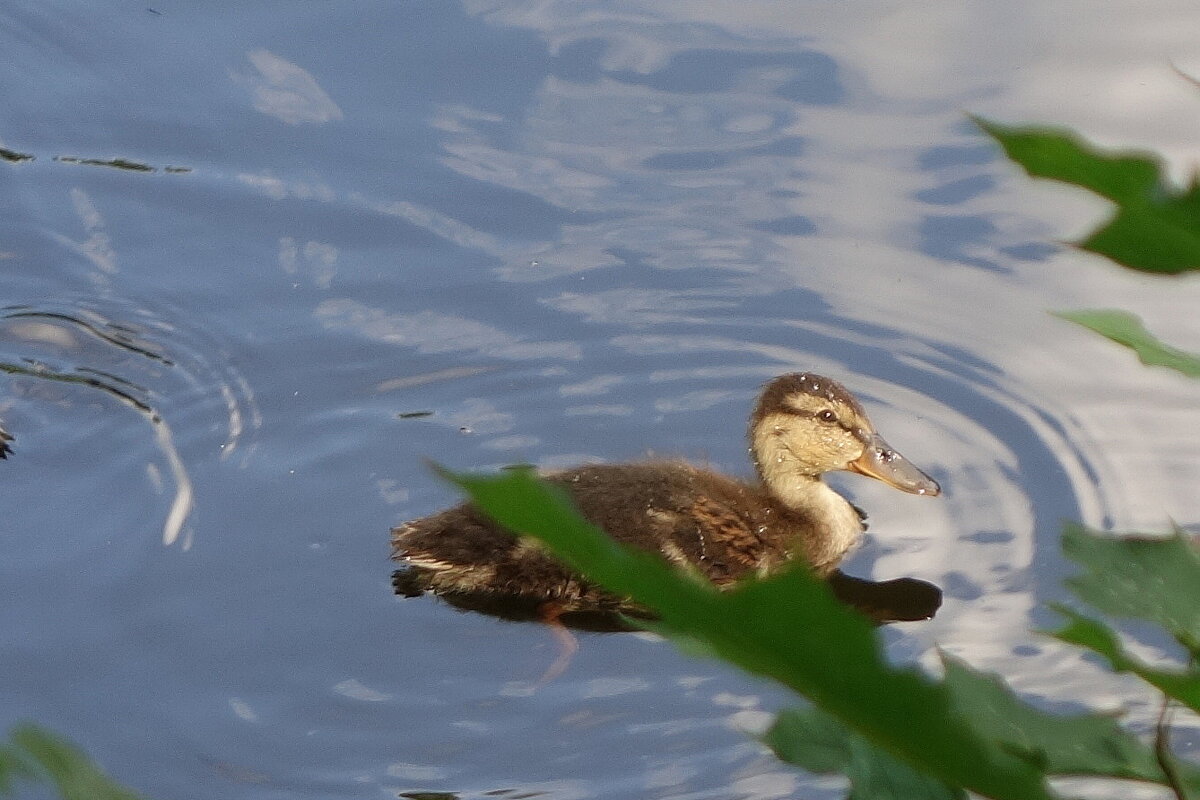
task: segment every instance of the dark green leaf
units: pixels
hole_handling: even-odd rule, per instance
[[[563,560],[619,594],[628,595],[659,613],[666,629],[707,642],[723,658],[750,671],[773,678],[797,690],[876,747],[950,785],[960,786],[994,798],[1031,800],[1050,797],[1039,770],[1026,759],[979,736],[966,716],[952,713],[952,696],[914,669],[893,667],[885,661],[874,628],[835,600],[825,585],[801,568],[724,593],[675,571],[659,559],[623,548],[575,514],[566,495],[521,471],[491,477],[447,476],[469,492],[474,503],[508,529],[540,538]]]
[[[1085,188],[1116,203],[1116,211],[1110,221],[1081,242],[1080,246],[1130,268],[1158,273],[1176,273],[1200,268],[1200,189],[1195,182],[1182,191],[1171,188],[1160,158],[1142,153],[1106,153],[1090,145],[1069,131],[1038,127],[1009,127],[975,117],[976,124],[1001,144],[1009,158],[1024,168],[1031,176],[1057,180]]]
[[[36,775],[16,751],[9,747],[0,744],[0,798],[10,793],[14,779],[35,777]]]
[[[1200,658],[1200,558],[1195,539],[1177,529],[1171,536],[1149,538],[1106,535],[1071,522],[1064,528],[1063,545],[1065,554],[1085,567],[1085,572],[1068,580],[1067,584],[1080,598],[1106,613],[1147,620],[1165,628],[1196,658]]]
[[[1091,146],[1070,131],[1036,126],[1007,126],[974,116],[975,123],[1000,144],[1008,157],[1022,167],[1030,176],[1058,180],[1088,189],[1119,204],[1133,202],[1156,194],[1161,184],[1160,161],[1150,154],[1107,154]]]
[[[1051,634],[1062,641],[1084,647],[1104,657],[1115,671],[1133,673],[1171,697],[1200,713],[1200,672],[1193,668],[1189,671],[1171,671],[1154,668],[1128,654],[1122,645],[1116,633],[1100,621],[1087,617],[1061,605],[1053,607],[1068,619],[1067,625]]]
[[[11,732],[12,749],[20,754],[22,763],[35,768],[57,787],[60,798],[64,800],[140,800],[137,794],[117,784],[90,761],[88,757],[68,742],[53,734],[31,725],[20,725]]]
[[[1147,365],[1168,367],[1192,378],[1200,378],[1200,356],[1165,345],[1146,330],[1139,317],[1131,313],[1108,309],[1097,309],[1068,312],[1055,312],[1055,315],[1083,326],[1135,351],[1142,363]]]
[[[1105,257],[1123,266],[1140,271],[1173,274],[1200,269],[1200,215],[1195,207],[1198,198],[1190,194],[1184,197],[1169,194],[1164,201],[1136,203],[1120,206],[1115,217],[1077,244],[1081,248]]]
[[[975,729],[1052,775],[1097,776],[1162,783],[1165,777],[1153,751],[1109,716],[1094,714],[1060,715],[1041,711],[1021,701],[997,677],[977,672],[956,660],[943,655],[946,671],[945,686],[953,698],[954,712],[969,717]],[[1183,782],[1200,792],[1200,769],[1178,762],[1175,767]]]
[[[846,729],[844,725],[815,708],[802,709],[791,709],[781,712],[763,738],[764,743],[770,747],[780,759],[816,774],[846,774],[851,758],[851,749],[848,739],[855,734]]]
[[[962,800],[967,794],[920,773],[857,735],[835,720],[817,709],[795,709],[782,712],[763,739],[781,759],[813,773],[845,775],[851,782],[850,800]]]

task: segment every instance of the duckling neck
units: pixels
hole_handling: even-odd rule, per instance
[[[864,528],[860,515],[848,501],[830,487],[818,476],[794,473],[783,475],[768,475],[760,468],[760,477],[768,494],[777,502],[793,514],[802,518],[805,524],[798,545],[806,561],[819,573],[824,574],[837,565],[846,553],[858,544]]]

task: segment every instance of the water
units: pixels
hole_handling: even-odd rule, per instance
[[[480,470],[520,461],[549,467],[667,453],[745,475],[744,422],[758,385],[774,374],[805,368],[836,377],[857,393],[886,439],[943,485],[939,499],[908,496],[851,475],[835,481],[871,514],[873,538],[846,566],[854,575],[929,579],[947,590],[939,617],[885,632],[896,658],[932,663],[935,644],[1051,702],[1126,709],[1135,728],[1153,719],[1151,698],[1029,630],[1052,622],[1044,603],[1065,598],[1057,536],[1063,518],[1124,530],[1196,523],[1197,388],[1046,314],[1047,309],[1118,305],[1139,312],[1163,338],[1194,350],[1196,282],[1136,277],[1054,244],[1103,216],[1103,206],[1066,189],[1032,185],[995,156],[961,112],[1069,123],[1106,142],[1137,142],[1167,151],[1177,172],[1193,154],[1195,91],[1170,68],[1188,69],[1195,10],[1122,4],[1097,21],[1078,4],[867,9],[779,3],[480,3],[325,3],[311,6],[10,4],[0,14],[4,98],[0,147],[33,159],[0,162],[0,420],[17,437],[1,483],[0,729],[29,718],[75,738],[120,778],[153,797],[389,797],[417,791],[566,798],[837,796],[837,784],[783,768],[744,734],[791,700],[786,693],[635,634],[581,634],[580,650],[562,678],[536,686],[558,647],[549,631],[390,595],[389,526],[456,501],[424,461]],[[1181,717],[1180,744],[1195,751],[1195,722]]]

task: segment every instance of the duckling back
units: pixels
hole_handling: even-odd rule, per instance
[[[585,466],[549,475],[545,479],[565,490],[585,518],[619,542],[654,553],[723,587],[750,573],[768,573],[795,555],[805,558],[822,572],[833,568],[840,556],[821,564],[807,543],[818,540],[812,521],[777,503],[757,486],[742,483],[682,462],[651,462],[639,464]],[[400,593],[490,593],[552,601],[567,609],[624,609],[624,601],[608,594],[557,562],[536,541],[504,531],[468,504],[401,525],[392,531],[393,555],[404,563],[397,586]]]

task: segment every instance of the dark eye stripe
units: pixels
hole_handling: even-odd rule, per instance
[[[795,417],[813,419],[830,424],[834,424],[858,438],[863,439],[854,421],[852,412],[849,421],[831,409],[825,408],[815,411],[800,408],[790,403],[785,403],[776,412]],[[831,419],[825,417],[826,413],[833,415]]]
[[[823,409],[820,411],[803,411],[793,408],[788,408],[785,413],[795,417],[799,417],[819,420],[823,422],[834,423],[843,430],[853,435],[857,438],[862,438],[858,433],[855,426],[851,423],[844,420],[834,412],[829,409]],[[827,419],[821,415],[828,414],[833,414],[833,419]]]

